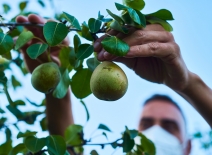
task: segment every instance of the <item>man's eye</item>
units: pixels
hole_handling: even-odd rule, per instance
[[[178,127],[174,124],[170,123],[166,123],[165,125],[164,123],[162,127],[167,131],[170,133],[172,133],[172,134],[176,132],[177,130],[178,132]]]
[[[140,129],[143,130],[150,128],[153,124],[150,122],[142,122],[140,125]]]

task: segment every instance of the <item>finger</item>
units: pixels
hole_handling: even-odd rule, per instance
[[[105,38],[109,36],[107,34],[112,35],[113,36],[119,33],[118,31],[114,30],[109,30],[111,31],[107,32],[108,33],[102,36],[95,41],[94,46],[94,51],[98,53],[99,52],[100,52],[102,48],[101,41]]]
[[[165,31],[165,29],[159,24],[150,24],[146,26],[143,30],[148,31]]]
[[[178,56],[180,55],[179,51],[179,46],[175,43],[164,43],[152,42],[154,43],[143,44],[145,45],[132,46],[129,51],[125,57],[131,58],[138,57],[157,57],[162,59],[168,62],[174,59]]]
[[[47,22],[47,20],[39,16],[34,14],[30,14],[29,16],[28,14],[28,18],[29,22],[37,24],[40,23],[38,24],[43,24]]]
[[[24,16],[21,15],[16,17],[16,22],[21,23],[28,22],[28,18]]]
[[[128,35],[130,36],[124,38],[123,40],[130,46],[140,45],[145,44],[152,42],[159,42],[163,43],[170,42],[174,41],[174,37],[173,37],[172,33],[165,31],[152,31],[136,30],[138,31],[133,31],[135,32],[131,35]]]

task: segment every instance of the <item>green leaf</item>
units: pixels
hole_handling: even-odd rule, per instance
[[[21,33],[22,31],[23,33],[24,27],[22,26],[16,26],[15,29],[14,29],[11,31],[9,31],[8,35],[12,37],[12,38],[20,35]]]
[[[171,32],[169,31],[173,31],[173,29],[171,25],[167,22],[158,18],[154,17],[147,17],[147,21],[152,24],[160,24],[165,30]]]
[[[203,136],[201,132],[198,132],[194,134],[193,137],[196,138],[202,138]]]
[[[15,116],[16,116],[17,119],[23,118],[24,114],[16,107],[9,105],[7,106],[6,106],[9,111]]]
[[[42,131],[47,131],[48,130],[47,125],[47,120],[45,116],[40,122],[40,125],[42,129]]]
[[[110,10],[106,9],[106,10],[111,17],[115,19],[114,20],[118,22],[119,24],[124,25],[124,22],[121,17],[118,16],[112,13]]]
[[[82,37],[90,41],[93,41],[94,40],[89,30],[89,29],[88,25],[84,22],[82,25]]]
[[[144,149],[145,153],[147,153],[149,155],[155,155],[156,153],[156,149],[153,142],[150,140],[145,137],[147,136],[145,136],[141,133],[137,134],[141,137],[141,145],[143,145],[139,147],[142,147]]]
[[[34,36],[32,32],[30,31],[23,31],[19,36],[16,42],[15,49],[16,50],[18,50],[19,49],[32,39]]]
[[[92,58],[87,59],[86,63],[89,69],[93,72],[95,69],[100,63],[97,59],[96,57]]]
[[[24,1],[19,4],[19,9],[22,11],[25,9],[28,3],[28,1]]]
[[[115,20],[110,23],[110,28],[118,31],[126,34],[130,31],[125,27],[121,25]]]
[[[77,54],[78,49],[79,45],[80,47],[81,41],[78,35],[74,35],[73,44],[74,42],[74,49],[76,52]]]
[[[17,100],[13,102],[13,106],[21,106],[25,105],[25,102],[21,100]]]
[[[34,44],[30,45],[27,49],[27,52],[28,56],[32,59],[38,59],[36,58],[42,54],[47,50],[48,46],[47,44]]]
[[[76,62],[76,56],[74,48],[70,47],[70,52],[68,58],[70,59],[68,59],[70,64],[75,68]],[[67,59],[67,58],[66,57],[66,59]]]
[[[83,100],[79,101],[81,102],[85,109],[86,110],[87,120],[87,122],[90,118],[89,112],[86,105]]]
[[[66,150],[65,154],[63,155],[70,155],[70,153]]]
[[[111,146],[115,149],[116,149],[118,145],[117,142],[113,142],[112,144],[111,142]]]
[[[3,34],[5,33],[0,32],[0,55],[2,55],[8,52],[11,52],[9,51],[13,48],[14,42],[13,44],[13,40],[9,35]]]
[[[38,3],[44,8],[45,7],[45,3],[41,0],[37,0]]]
[[[77,71],[83,69],[83,61],[85,60],[80,60],[76,59],[74,69]]]
[[[11,8],[8,4],[4,4],[2,5],[3,7],[5,15],[6,14],[11,10]]]
[[[90,80],[92,73],[89,69],[83,69],[79,70],[73,75],[71,84],[71,88],[73,93],[77,98],[82,99],[86,97],[91,94],[90,85]]]
[[[14,147],[13,148],[9,153],[8,155],[18,155],[16,154],[20,153],[26,149],[26,146],[22,143],[20,144],[19,144]]]
[[[108,139],[107,134],[104,132],[101,134],[103,135],[107,138],[105,139]]]
[[[94,33],[98,32],[100,29],[102,22],[101,21],[97,19],[97,20],[93,18],[90,18],[88,22],[88,26],[91,32]]]
[[[146,18],[145,17],[140,11],[136,10],[135,10],[139,17],[141,24],[140,23],[137,27],[141,28],[142,27],[146,27]],[[136,24],[135,23],[135,25],[136,25]]]
[[[131,138],[128,132],[126,130],[123,135],[123,145],[122,143],[123,147],[123,152],[128,152],[132,150],[135,144],[134,140],[132,139]]]
[[[142,24],[140,20],[140,18],[136,11],[136,10],[133,9],[129,7],[122,5],[118,3],[115,3],[117,9],[120,10],[127,10],[128,11],[130,16],[133,20],[135,22],[140,25]]]
[[[11,79],[12,85],[14,89],[14,90],[18,87],[22,86],[20,82],[16,79],[14,75],[12,75]]]
[[[0,130],[3,126],[4,128],[4,125],[7,120],[7,118],[3,117],[1,117],[0,120]]]
[[[94,52],[94,48],[93,45],[87,44],[81,44],[79,47],[76,55],[78,60],[82,60],[88,57]]]
[[[101,43],[104,49],[108,52],[115,55],[119,56],[123,56],[127,54],[130,48],[129,48],[128,44],[118,38],[114,36],[112,37],[108,37],[104,38],[104,39]]]
[[[142,0],[123,0],[123,4],[125,4],[127,6],[137,10],[142,10],[144,8],[145,4],[146,3]]]
[[[63,16],[67,21],[71,23],[72,26],[79,30],[81,30],[81,27],[77,19],[73,16],[65,12],[63,12]]]
[[[99,10],[98,15],[98,20],[101,20],[103,22],[110,22],[114,19],[108,18],[104,18],[103,14],[102,16]]]
[[[129,129],[125,130],[129,133],[131,139],[134,139],[137,135],[138,137],[138,131],[136,130],[127,130]]]
[[[134,22],[131,18],[128,11],[124,11],[121,13],[121,17],[126,24],[130,25],[134,23]]]
[[[6,141],[10,141],[11,139],[12,134],[10,129],[8,128],[7,127],[5,131],[6,137]]]
[[[34,111],[30,111],[32,112],[26,112],[24,113],[25,117],[24,121],[29,124],[34,124],[35,121],[37,117],[38,116],[44,113],[45,112]]]
[[[10,140],[8,141],[7,141],[1,145],[0,146],[0,155],[8,155],[10,151],[12,148],[12,141]]]
[[[47,142],[47,139],[45,138],[40,138],[40,139],[33,136],[28,136],[30,137],[26,137],[26,140],[25,138],[24,143],[27,148],[28,149],[33,153],[35,153],[41,150],[42,150],[43,147],[46,146]]]
[[[44,36],[47,42],[50,46],[54,46],[62,42],[66,37],[68,33],[68,29],[64,24],[55,22],[48,22],[44,25],[43,32]]]
[[[21,132],[19,132],[17,136],[17,139],[25,137],[33,136],[37,134],[37,132],[33,131],[27,131],[23,133]]]
[[[1,108],[0,107],[0,113],[2,114],[6,112]]]
[[[172,13],[168,10],[164,9],[160,9],[162,10],[159,10],[156,12],[149,14],[145,15],[147,16],[151,16],[159,18],[163,20],[174,20]]]
[[[61,63],[61,68],[68,68],[70,72],[71,68],[72,69],[70,65],[69,59],[70,53],[72,49],[72,47],[64,47],[60,50],[59,54],[59,58]]]
[[[73,124],[74,125],[70,125],[65,131],[65,139],[67,144],[74,145],[78,145],[82,144],[82,140],[83,140],[81,136],[81,135],[83,131],[83,127],[81,125],[77,125]]]
[[[48,145],[47,143],[48,150],[49,150],[55,155],[64,155],[66,151],[66,144],[62,136],[57,136],[53,135],[55,136],[48,136]]]
[[[5,75],[3,71],[0,71],[0,83],[3,83],[1,84],[6,85],[7,81],[7,77]]]
[[[99,155],[96,150],[92,150],[90,153],[90,155]]]
[[[112,132],[106,125],[102,124],[100,124],[97,129],[101,129],[107,131]]]
[[[67,93],[69,86],[70,81],[69,74],[68,70],[66,69],[62,69],[60,70],[61,74],[61,79],[59,83],[53,92],[53,96],[56,98],[62,99]]]
[[[102,16],[99,10],[98,15],[98,19],[101,20],[104,18],[103,14]]]

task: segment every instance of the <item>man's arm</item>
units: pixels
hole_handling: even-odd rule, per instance
[[[176,91],[190,103],[193,105],[193,106],[202,116],[208,123],[212,128],[212,91],[203,81],[199,76],[193,73],[190,73],[190,81],[187,87],[184,89],[180,91]]]
[[[196,108],[197,111],[203,116],[210,126],[212,126],[212,90],[202,81],[200,77],[189,71],[181,55],[180,48],[176,43],[172,34],[164,30],[161,26],[156,24],[152,24],[143,29],[130,28],[129,34],[123,34],[116,31],[112,30],[107,33],[114,35],[123,40],[131,47],[127,55],[123,57],[117,57],[106,52],[102,47],[100,42],[105,36],[98,39],[94,45],[95,50],[98,54],[98,59],[102,61],[115,61],[120,62],[124,64],[135,72],[139,76],[142,78],[152,82],[165,84],[166,85],[178,93],[183,97]]]
[[[46,113],[48,128],[50,134],[62,135],[63,137],[65,129],[70,125],[74,123],[71,104],[70,89],[63,99],[58,99],[53,97],[51,93],[46,95]],[[33,39],[31,42],[26,45],[21,49],[24,59],[25,62],[30,73],[31,72],[36,68],[36,67],[42,63],[47,62],[48,60],[46,53],[42,54],[38,59],[34,60],[30,59],[26,52],[26,49],[32,44],[40,42],[36,39]],[[20,23],[29,22],[36,24],[43,24],[47,22],[47,21],[39,16],[33,14],[26,17],[22,16],[18,16],[16,20],[16,21]],[[41,28],[33,27],[27,27],[27,29],[31,31],[37,37],[44,39],[42,30]],[[51,51],[51,56],[52,60],[59,64],[59,60],[58,57],[59,53],[59,49],[57,48],[52,48]],[[66,45],[70,44],[68,40],[65,40],[62,42]]]
[[[64,135],[64,132],[66,128],[70,125],[74,123],[72,111],[71,102],[70,91],[68,91],[68,92],[64,98],[62,99],[58,99],[52,96],[52,94],[50,94],[46,95],[46,113],[48,125],[48,127],[50,134],[55,135]]]

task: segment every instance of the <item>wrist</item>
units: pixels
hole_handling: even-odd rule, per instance
[[[185,87],[181,90],[177,92],[184,95],[188,95],[192,93],[198,89],[200,87],[207,87],[199,76],[189,71],[188,76],[187,85],[186,83]]]

